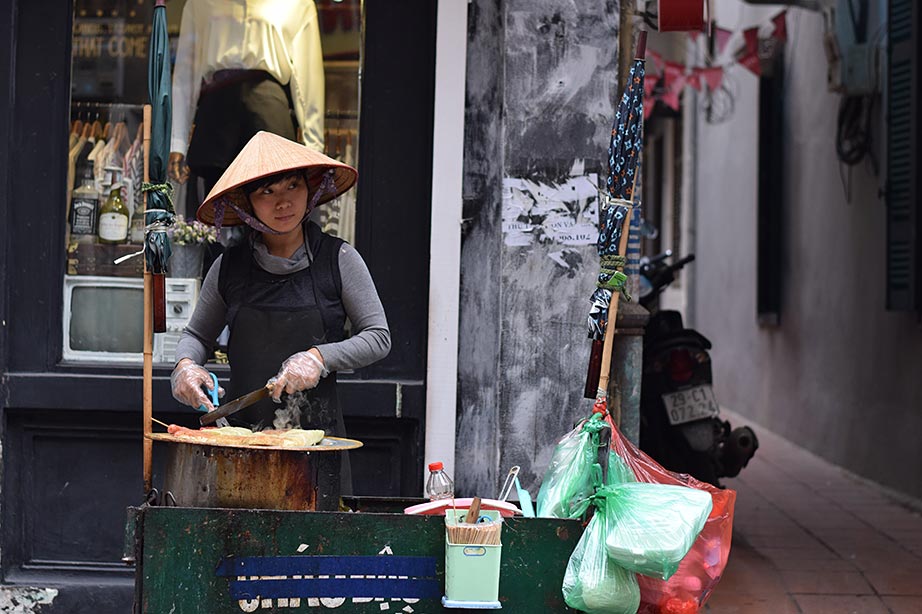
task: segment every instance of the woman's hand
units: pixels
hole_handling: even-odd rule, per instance
[[[324,364],[323,359],[318,350],[312,349],[307,351],[294,354],[284,361],[278,374],[269,380],[267,385],[271,390],[271,395],[274,401],[279,402],[282,392],[289,394],[314,388],[318,385],[320,379],[329,373]]]
[[[177,152],[171,152],[168,161],[168,176],[175,181],[183,185],[188,179],[190,174],[190,167],[185,163],[184,154]]]
[[[214,387],[214,383],[208,371],[191,360],[183,358],[175,367],[171,375],[172,396],[180,402],[195,408],[204,405],[209,412],[215,409],[211,401],[202,389],[203,384],[210,392]],[[223,397],[225,391],[219,387],[218,392],[219,397]]]

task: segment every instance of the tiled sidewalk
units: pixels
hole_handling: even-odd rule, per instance
[[[723,483],[738,492],[732,547],[727,570],[704,610],[717,614],[834,614],[922,613],[922,514],[914,504],[899,501],[889,493],[830,464],[762,428],[752,425],[761,443],[758,452],[739,477]],[[727,411],[727,417],[735,426],[750,422]]]

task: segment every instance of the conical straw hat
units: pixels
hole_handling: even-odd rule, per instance
[[[314,197],[326,173],[331,172],[334,189],[318,196],[317,205],[330,201],[351,188],[357,179],[357,171],[352,167],[309,148],[272,133],[261,131],[253,136],[221,176],[197,211],[197,219],[207,224],[215,224],[215,205],[222,200],[247,212],[252,211],[249,202],[241,187],[252,181],[278,173],[301,169],[306,171],[310,200]],[[232,206],[224,207],[223,226],[239,225],[244,222]]]

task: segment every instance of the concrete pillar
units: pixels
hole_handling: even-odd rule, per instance
[[[619,308],[612,366],[612,376],[613,388],[610,394],[610,406],[620,408],[620,428],[623,434],[637,446],[639,439],[639,414],[642,374],[643,340],[644,328],[649,317],[647,310],[633,302]]]
[[[461,495],[495,496],[510,465],[520,465],[522,485],[536,495],[556,442],[592,410],[592,400],[582,398],[591,343],[585,330],[590,298],[599,271],[595,203],[596,185],[604,185],[610,132],[618,97],[619,4],[598,0],[562,4],[552,0],[473,0],[469,9],[461,273],[456,490]],[[622,303],[612,374],[625,432],[636,442],[639,411],[642,314],[638,316],[633,305]],[[635,267],[640,243],[634,238],[629,262]]]

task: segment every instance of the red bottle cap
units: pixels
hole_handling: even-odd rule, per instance
[[[442,470],[443,468],[443,463],[441,462],[433,462],[428,465],[429,470],[431,471]]]

